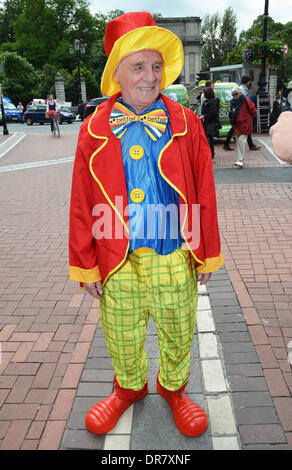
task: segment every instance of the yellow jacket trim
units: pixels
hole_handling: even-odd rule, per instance
[[[204,265],[197,268],[197,272],[200,273],[209,273],[218,270],[224,263],[224,258],[222,253],[221,251],[218,257],[208,258],[206,258]]]
[[[115,212],[119,218],[126,230],[129,234],[129,229],[124,220],[122,216],[109,197],[100,181],[96,176],[93,170],[92,165],[93,160],[96,155],[106,146],[108,142],[108,138],[104,136],[99,136],[93,133],[90,128],[91,122],[94,116],[97,111],[97,108],[93,115],[90,119],[88,125],[88,131],[91,136],[95,138],[104,140],[103,144],[91,155],[89,166],[90,166],[90,171],[93,177],[98,184],[102,192],[112,208]],[[127,250],[124,257],[121,263],[112,270],[108,274],[103,284],[105,284],[110,276],[119,269],[126,260],[130,244],[128,240]]]
[[[101,277],[100,272],[98,266],[95,267],[89,270],[73,266],[69,266],[69,272],[70,280],[84,283],[92,283],[101,280]]]

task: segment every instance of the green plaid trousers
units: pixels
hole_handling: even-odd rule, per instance
[[[121,268],[110,277],[104,288],[104,293],[100,301],[100,318],[116,377],[120,386],[127,389],[141,390],[147,381],[148,361],[144,346],[149,315],[154,319],[158,334],[160,374],[159,379],[161,385],[169,390],[177,390],[187,382],[189,376],[190,360],[190,350],[195,331],[198,295],[196,270],[192,267],[190,252],[179,248],[169,255],[160,255],[148,248],[140,248],[130,253]]]

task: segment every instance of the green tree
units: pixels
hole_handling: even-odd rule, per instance
[[[69,44],[78,38],[82,43],[86,43],[86,54],[89,55],[92,45],[97,37],[96,22],[89,9],[87,0],[22,0],[22,11],[14,22],[14,48],[18,54],[26,58],[38,69],[41,69],[44,64],[49,62],[54,63],[59,67],[65,67],[72,70],[76,64],[69,55]]]
[[[40,68],[47,62],[50,55],[50,51],[53,50],[56,44],[56,39],[53,34],[50,21],[50,17],[47,5],[45,0],[23,0],[23,10],[15,22],[14,34],[15,36],[15,46],[17,53],[28,60],[35,68]]]
[[[262,39],[263,35],[263,24],[264,16],[260,14],[253,22],[250,28],[241,32],[239,36],[239,43],[247,42],[253,38],[258,38]],[[281,39],[281,34],[284,28],[283,24],[279,22],[275,22],[272,17],[268,16],[268,39]]]
[[[97,83],[100,83],[101,78],[107,59],[106,54],[104,50],[104,34],[107,23],[112,19],[123,14],[125,12],[121,10],[113,10],[106,15],[98,12],[95,16],[97,36],[95,41],[91,49],[87,64],[89,68],[93,71],[96,78]],[[100,91],[98,86],[98,88],[96,96],[100,96]]]
[[[280,86],[291,77],[292,79],[292,23],[291,21],[285,24],[279,22],[275,22],[272,17],[268,17],[268,40],[277,40],[282,42],[282,44],[287,43],[289,47],[289,51],[288,55],[286,59],[282,58],[276,65],[277,70],[278,74],[278,82]],[[239,37],[239,41],[243,46],[248,43],[254,38],[257,39],[262,39],[263,33],[263,15],[259,15],[254,21],[250,28],[245,31],[242,31]],[[273,44],[273,42],[268,42],[268,46]]]
[[[23,2],[20,0],[5,0],[0,8],[0,44],[4,43],[13,42],[15,38],[14,29],[14,24],[18,16],[23,10]]]
[[[227,54],[227,56],[222,65],[228,65],[241,64],[243,61],[243,54],[244,46],[241,44]]]
[[[25,58],[21,57],[14,52],[6,52],[1,55],[0,59],[4,64],[4,73],[1,79],[3,90],[3,95],[9,97],[15,104],[20,100],[25,104],[31,100],[35,96],[38,89],[39,78],[33,67]]]
[[[226,57],[227,54],[237,46],[237,38],[236,34],[237,28],[237,19],[236,15],[231,7],[228,7],[221,16],[219,12],[217,12],[212,15],[206,15],[203,20],[201,31],[202,37],[204,44],[202,51],[202,57],[203,69],[221,65]]]

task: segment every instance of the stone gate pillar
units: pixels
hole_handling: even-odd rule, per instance
[[[62,77],[60,73],[57,73],[55,77],[55,83],[56,101],[59,103],[63,103],[66,101],[65,96],[64,78]]]

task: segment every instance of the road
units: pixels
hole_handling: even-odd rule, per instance
[[[50,131],[50,123],[46,124],[46,123],[42,125],[37,123],[35,123],[31,126],[26,125],[28,124],[22,124],[9,122],[8,121],[7,126],[9,133],[10,134],[14,133],[19,132],[27,134],[36,133],[49,133]],[[76,121],[71,124],[64,123],[60,127],[61,132],[74,131],[79,130],[80,126],[83,123],[80,121]],[[0,126],[0,134],[2,130],[2,126]]]

